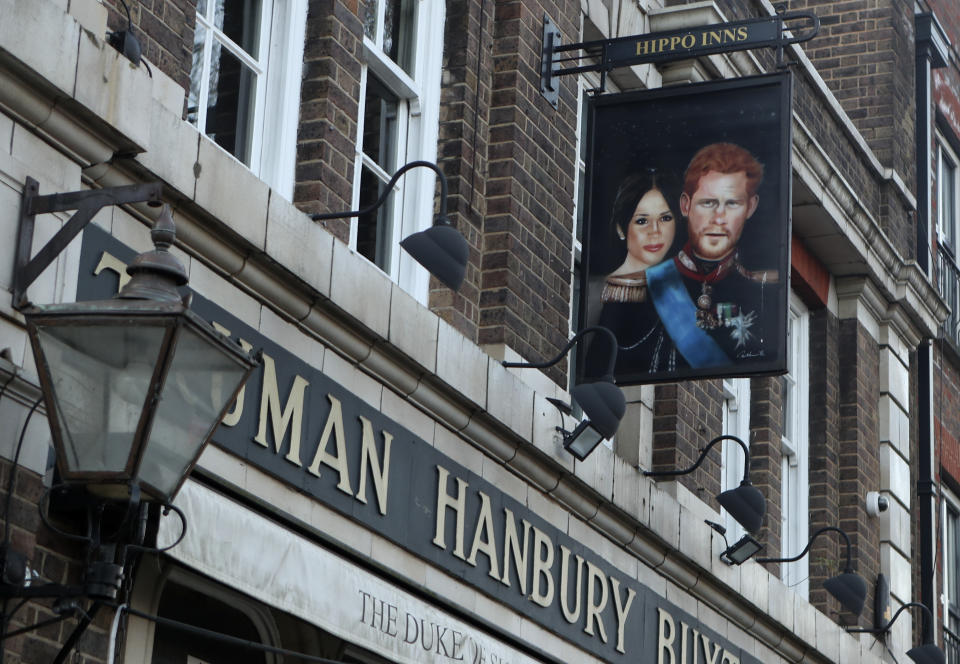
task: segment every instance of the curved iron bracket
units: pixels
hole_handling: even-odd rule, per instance
[[[557,90],[556,77],[594,71],[601,73],[601,85],[594,92],[603,93],[606,74],[613,69],[647,63],[662,63],[727,52],[767,47],[776,49],[777,68],[783,67],[783,47],[810,40],[818,34],[821,20],[811,11],[796,11],[758,18],[622,37],[561,45],[561,36],[551,19],[545,14],[541,55],[541,92],[556,107],[555,97]],[[787,22],[808,21],[800,33],[786,36]]]
[[[69,244],[103,207],[142,202],[158,207],[161,203],[162,184],[157,182],[39,196],[39,182],[28,175],[25,182],[21,205],[13,280],[13,306],[18,310],[27,306],[26,290]],[[57,233],[31,259],[31,254],[36,214],[77,210]]]

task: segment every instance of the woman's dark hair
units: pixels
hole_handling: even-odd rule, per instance
[[[674,219],[679,219],[677,212],[680,194],[680,184],[676,177],[667,172],[652,168],[628,176],[623,180],[618,188],[614,199],[611,218],[611,229],[614,235],[618,235],[617,231],[625,235],[631,218],[641,198],[648,192],[653,189],[660,191],[674,215]]]

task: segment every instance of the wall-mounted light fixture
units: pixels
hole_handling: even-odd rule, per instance
[[[737,541],[734,544],[730,545],[726,537],[726,528],[720,524],[706,519],[705,523],[722,537],[726,548],[719,556],[720,560],[728,565],[740,565],[748,560],[762,549],[764,545],[760,543],[749,534],[745,534]]]
[[[661,471],[644,471],[644,476],[657,477],[672,477],[692,473],[701,465],[712,447],[723,440],[730,440],[737,443],[743,451],[745,456],[743,480],[738,487],[723,492],[716,497],[718,503],[728,511],[732,517],[750,533],[756,532],[761,528],[766,508],[765,499],[762,493],[752,485],[749,478],[750,460],[749,448],[742,440],[735,436],[729,435],[721,435],[710,441],[692,466],[683,470]]]
[[[613,374],[617,353],[617,345],[616,338],[610,330],[601,326],[592,326],[584,329],[577,333],[553,360],[536,363],[502,362],[502,366],[510,368],[546,368],[557,364],[581,338],[590,333],[602,332],[609,339],[611,351],[607,370],[604,376],[595,382],[577,384],[571,391],[571,397],[581,408],[585,417],[571,433],[559,426],[557,430],[563,434],[563,444],[565,449],[580,461],[584,460],[602,440],[610,438],[616,433],[626,408],[625,398],[620,388],[615,385]]]
[[[127,28],[108,33],[107,38],[107,43],[125,56],[131,63],[137,66],[141,65],[142,51],[141,44],[135,35],[129,7],[125,0],[120,0],[127,17]]]
[[[22,204],[14,278],[14,302],[25,318],[62,481],[51,493],[69,492],[71,502],[86,514],[86,533],[68,533],[51,526],[54,531],[87,544],[85,579],[78,587],[55,584],[27,585],[19,574],[6,575],[7,567],[21,568],[22,558],[7,549],[0,558],[0,599],[35,597],[75,598],[88,597],[98,602],[117,598],[129,548],[142,548],[146,513],[140,504],[141,497],[172,509],[171,502],[246,379],[259,362],[189,309],[190,299],[177,290],[188,282],[186,271],[170,250],[176,234],[169,208],[165,207],[150,233],[156,248],[136,257],[126,269],[131,279],[115,298],[109,300],[41,305],[28,304],[25,291],[102,206],[138,202],[161,203],[159,183],[39,196],[37,181],[28,177]],[[30,255],[36,213],[78,210],[53,238],[31,260]],[[43,509],[40,516],[50,525]],[[0,616],[3,626],[10,617]]]
[[[426,167],[435,171],[441,184],[440,204],[439,213],[434,224],[426,230],[411,234],[400,243],[407,253],[439,280],[454,291],[458,290],[464,278],[466,266],[469,256],[469,248],[463,235],[452,226],[447,216],[447,184],[445,176],[436,164],[426,161],[414,161],[406,164],[396,171],[384,188],[378,200],[366,208],[355,211],[314,214],[310,217],[316,221],[356,217],[364,215],[380,207],[386,200],[399,178],[408,171],[417,167]]]
[[[846,566],[844,572],[824,581],[824,587],[832,596],[836,598],[845,609],[856,615],[861,615],[867,592],[867,588],[865,580],[854,572],[852,565],[852,552],[849,536],[838,527],[828,526],[819,529],[812,534],[807,544],[801,552],[795,556],[787,558],[756,558],[757,562],[764,563],[782,563],[795,562],[807,554],[814,540],[823,533],[830,531],[840,533],[846,542]]]
[[[873,629],[849,628],[845,631],[852,633],[870,633],[883,638],[902,612],[908,608],[918,608],[922,609],[928,622],[922,631],[924,635],[924,643],[909,650],[906,654],[917,664],[945,664],[946,659],[943,651],[933,641],[933,618],[932,613],[926,605],[916,602],[911,602],[901,606],[887,623]]]

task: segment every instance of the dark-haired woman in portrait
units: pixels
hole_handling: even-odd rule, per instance
[[[652,169],[626,177],[616,192],[611,215],[611,230],[625,254],[622,263],[604,278],[600,295],[600,314],[596,324],[612,329],[618,341],[617,374],[651,371],[651,366],[662,365],[667,358],[655,357],[659,349],[652,341],[660,324],[659,319],[648,315],[653,308],[648,304],[646,270],[674,254],[683,243],[675,210],[680,192],[678,182],[667,173]],[[586,358],[586,376],[597,376],[599,368],[604,366],[608,351],[600,340],[592,344]]]

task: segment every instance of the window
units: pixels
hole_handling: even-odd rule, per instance
[[[939,243],[942,247],[949,251],[952,256],[956,256],[958,195],[957,178],[957,157],[944,141],[938,139],[937,188],[937,216]]]
[[[171,580],[165,584],[158,608],[159,616],[244,640],[271,645],[278,640],[275,627],[270,619],[268,610],[255,610],[255,603],[243,599],[197,577],[183,584]],[[245,648],[159,624],[155,628],[152,659],[153,664],[175,664],[186,661],[190,664],[228,664],[236,662],[247,662],[251,664],[272,664],[278,661],[274,655]]]
[[[301,618],[269,605],[168,559],[151,556],[145,559],[135,578],[134,606],[150,614],[256,644],[322,657],[345,664],[391,664],[388,660],[356,644],[347,641]],[[176,628],[172,625],[129,616],[122,660],[128,664],[276,664],[304,661],[299,658],[241,646],[209,634]]]
[[[808,544],[809,520],[808,498],[809,484],[808,462],[809,332],[809,313],[805,306],[795,295],[791,294],[788,328],[788,373],[784,376],[782,456],[781,495],[782,524],[781,549],[783,557],[794,556]],[[805,598],[808,594],[809,558],[805,556],[797,562],[781,564],[781,577],[785,584]]]
[[[306,0],[198,0],[190,88],[188,94],[187,119],[220,146],[247,166],[281,194],[291,198],[293,188],[301,70],[306,17]]]
[[[938,284],[941,295],[952,311],[944,324],[944,335],[960,349],[960,269],[958,269],[957,243],[958,209],[958,197],[960,190],[957,180],[958,172],[957,168],[958,162],[955,151],[951,150],[942,136],[938,134],[937,163],[937,219],[938,239],[937,268]]]
[[[723,379],[724,400],[722,404],[722,434],[737,436],[748,446],[750,445],[750,378],[737,378],[735,379]],[[721,442],[722,450],[721,473],[721,492],[738,487],[743,479],[745,457],[739,445],[735,441],[725,440]],[[744,528],[724,510],[724,526],[727,531],[727,540],[732,543],[740,539],[745,533]]]
[[[354,209],[362,209],[377,201],[396,169],[413,160],[435,161],[438,137],[441,49],[430,47],[441,42],[445,4],[440,0],[362,0],[360,12],[364,28],[364,45],[355,166]],[[400,283],[406,290],[426,302],[429,275],[416,267],[414,261],[400,252],[399,241],[411,233],[424,229],[432,223],[436,181],[434,173],[428,169],[419,168],[408,172],[395,184],[393,194],[379,209],[351,220],[350,245]]]
[[[943,566],[944,642],[944,647],[948,664],[960,664],[960,506],[951,493],[943,490]]]

